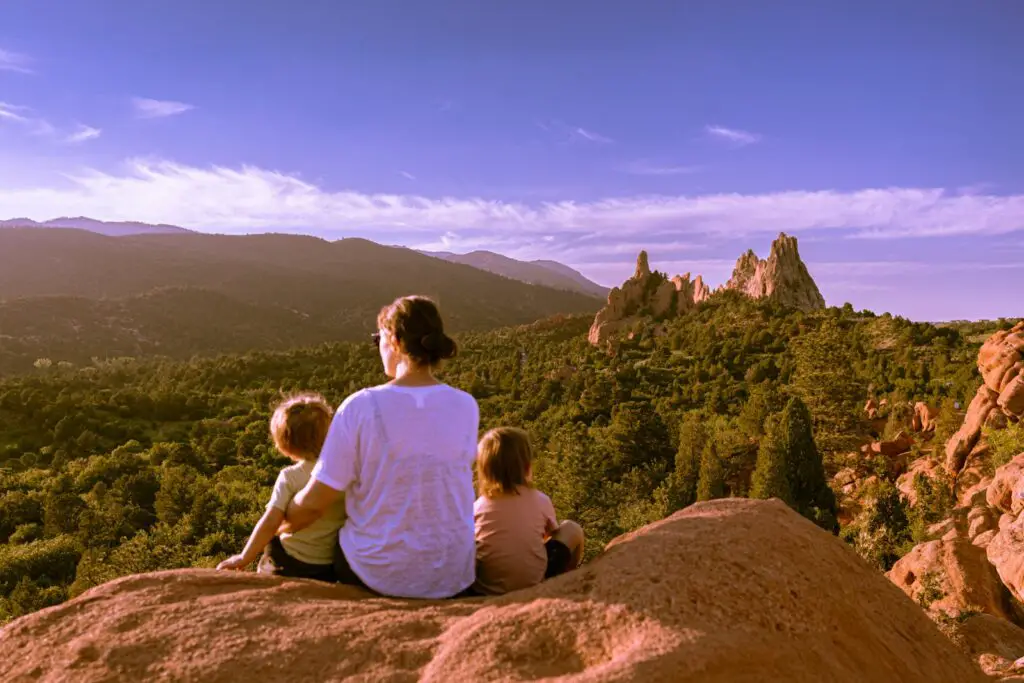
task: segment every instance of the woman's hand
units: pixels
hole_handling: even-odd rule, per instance
[[[236,571],[245,569],[252,561],[247,559],[243,554],[237,554],[219,563],[216,568],[218,570],[234,570]]]

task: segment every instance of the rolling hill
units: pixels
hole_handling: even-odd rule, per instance
[[[254,349],[279,349],[328,341],[361,339],[373,329],[378,308],[398,296],[410,293],[428,294],[441,302],[449,327],[456,332],[522,324],[556,314],[595,313],[602,301],[582,294],[519,282],[471,267],[433,258],[408,249],[381,246],[360,238],[330,242],[313,237],[271,234],[243,236],[204,235],[195,233],[109,237],[77,229],[0,229],[0,374],[26,370],[38,357],[80,363],[95,357],[156,354],[177,357]]]
[[[156,225],[137,222],[110,222],[97,220],[85,217],[63,217],[41,222],[26,218],[16,218],[5,220],[0,220],[0,228],[14,227],[27,228],[68,228],[85,230],[109,236],[119,236],[141,234],[176,234],[192,232],[187,229],[171,225],[161,224]]]
[[[464,254],[456,254],[449,252],[423,252],[429,255],[449,261],[464,264],[513,279],[563,290],[573,291],[601,298],[606,297],[609,289],[591,281],[577,271],[563,264],[548,260],[539,260],[528,262],[516,260],[493,252],[480,250]]]

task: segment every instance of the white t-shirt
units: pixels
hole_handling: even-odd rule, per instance
[[[479,426],[479,409],[473,396],[444,384],[421,387],[379,386],[357,392],[344,401],[334,417],[312,477],[345,495],[347,519],[339,534],[340,543],[351,568],[367,586],[379,593],[396,597],[443,598],[452,596],[471,586],[475,577],[474,504],[475,494],[472,476]]]

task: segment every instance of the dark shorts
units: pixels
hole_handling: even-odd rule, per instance
[[[285,577],[313,579],[328,582],[335,582],[335,573],[332,565],[317,565],[304,562],[289,555],[283,546],[279,537],[275,536],[265,548],[263,557],[259,565],[259,572]]]
[[[551,578],[567,572],[572,568],[573,562],[572,552],[566,545],[559,541],[550,538],[545,544],[545,548],[547,553],[547,568],[545,574],[545,579]]]

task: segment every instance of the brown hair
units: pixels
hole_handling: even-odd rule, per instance
[[[518,486],[530,486],[529,475],[533,458],[533,452],[527,432],[521,429],[510,427],[499,427],[489,431],[483,436],[478,445],[476,467],[480,491],[482,496],[493,497],[505,494],[518,494]]]
[[[317,460],[331,422],[333,411],[322,396],[315,394],[302,394],[287,399],[277,406],[270,421],[270,432],[276,447],[284,455],[296,461],[313,461]]]
[[[434,367],[443,360],[454,357],[457,351],[456,343],[444,333],[442,318],[435,302],[425,296],[407,296],[399,298],[381,310],[377,320],[379,328],[388,332],[396,341],[400,350],[416,364]]]

